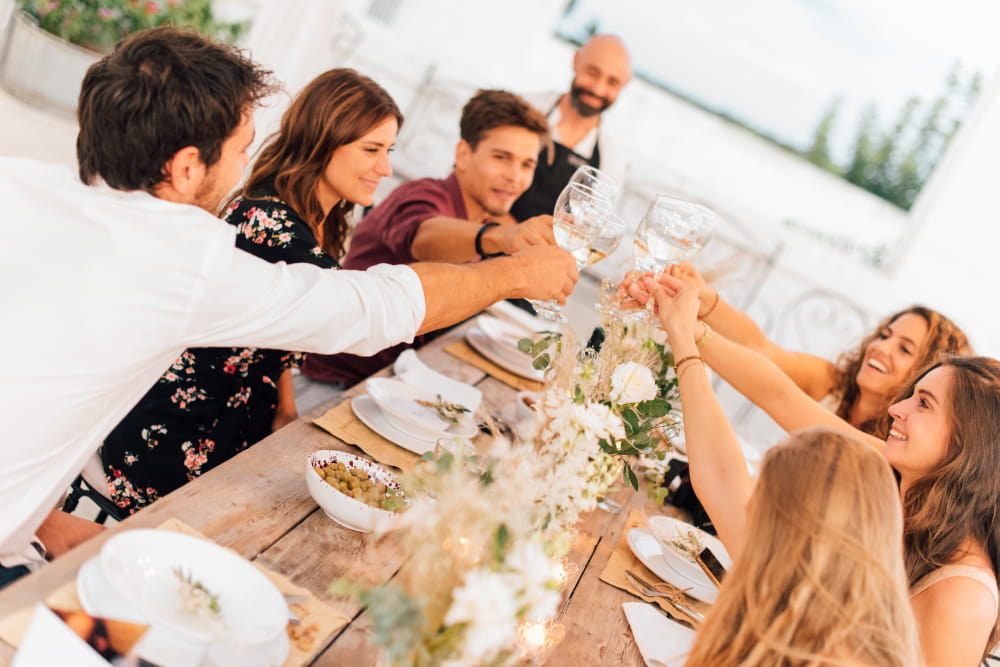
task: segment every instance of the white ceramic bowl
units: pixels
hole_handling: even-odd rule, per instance
[[[322,467],[336,461],[342,462],[349,468],[359,468],[366,471],[372,479],[380,482],[391,488],[399,488],[398,483],[390,472],[381,466],[361,457],[345,452],[334,450],[319,450],[310,455],[307,460],[306,471],[307,488],[320,507],[331,519],[347,528],[361,532],[371,532],[376,530],[383,532],[396,529],[402,524],[403,512],[393,512],[373,507],[351,497],[336,489],[319,476],[313,468]]]

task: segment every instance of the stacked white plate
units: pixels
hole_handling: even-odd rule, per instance
[[[540,382],[544,376],[543,371],[536,370],[533,366],[533,359],[526,353],[518,349],[519,340],[535,336],[537,331],[529,329],[521,323],[486,315],[476,318],[476,326],[469,329],[466,334],[466,339],[470,346],[489,360],[501,367],[521,377]]]
[[[650,518],[647,527],[632,528],[627,536],[629,546],[638,559],[659,578],[681,589],[687,589],[690,596],[708,603],[714,603],[719,590],[701,568],[686,552],[673,546],[672,542],[692,532],[704,548],[709,548],[727,570],[732,566],[732,560],[722,543],[715,537],[687,523],[670,517],[658,516]]]
[[[205,540],[166,530],[132,530],[115,535],[106,542],[99,555],[84,564],[77,576],[77,591],[84,610],[91,615],[151,625],[135,649],[143,659],[169,667],[206,664],[262,667],[282,664],[288,655],[289,643],[285,629],[288,619],[288,608],[280,591],[254,566],[231,551]],[[220,611],[208,621],[203,615],[185,611],[175,570],[179,570],[217,597]]]
[[[434,450],[440,441],[465,440],[473,438],[478,432],[475,415],[482,401],[482,393],[474,387],[454,380],[434,371],[422,363],[413,351],[408,351],[401,355],[394,366],[396,378],[371,378],[366,383],[367,393],[351,399],[352,410],[361,422],[386,439],[410,451],[420,454]],[[435,406],[439,400],[466,409],[457,415],[457,424],[445,419]]]

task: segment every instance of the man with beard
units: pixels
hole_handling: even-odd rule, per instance
[[[618,161],[601,125],[601,114],[613,104],[631,76],[630,58],[620,38],[610,35],[595,35],[577,51],[573,60],[574,78],[569,93],[546,99],[531,99],[538,107],[547,113],[552,144],[543,148],[539,157],[531,186],[510,209],[516,219],[523,220],[542,214],[551,214],[560,193],[578,167],[588,165],[601,169],[621,184],[624,179],[624,168]]]
[[[545,117],[521,98],[507,91],[483,90],[471,98],[463,108],[453,173],[445,179],[423,178],[400,185],[358,224],[342,266],[348,269],[364,269],[381,264],[406,264],[418,261],[462,263],[511,254],[532,246],[554,246],[551,211],[518,224],[509,209],[530,184],[539,152],[548,134]],[[421,335],[411,344],[403,343],[367,357],[354,354],[308,355],[301,371],[307,378],[348,387],[393,362],[404,349],[427,343],[433,336]],[[456,293],[465,287],[455,284]]]

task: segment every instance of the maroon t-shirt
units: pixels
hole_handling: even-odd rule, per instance
[[[420,179],[401,184],[359,223],[351,240],[350,248],[342,263],[345,269],[363,270],[379,264],[408,264],[416,261],[410,250],[419,225],[427,219],[439,216],[467,219],[466,209],[456,177],[453,173],[446,179]],[[386,349],[371,357],[365,357],[349,354],[324,355],[312,354],[307,355],[301,371],[312,379],[351,386],[393,362],[402,351],[411,347],[419,347],[433,338],[436,334],[426,334],[416,337],[412,344],[403,343]]]

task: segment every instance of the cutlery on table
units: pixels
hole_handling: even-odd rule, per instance
[[[690,619],[696,625],[704,621],[704,616],[686,604],[683,592],[670,584],[661,584],[662,586],[670,588],[669,592],[657,590],[655,585],[649,583],[631,571],[625,570],[625,577],[636,591],[646,597],[662,597],[675,609]]]

